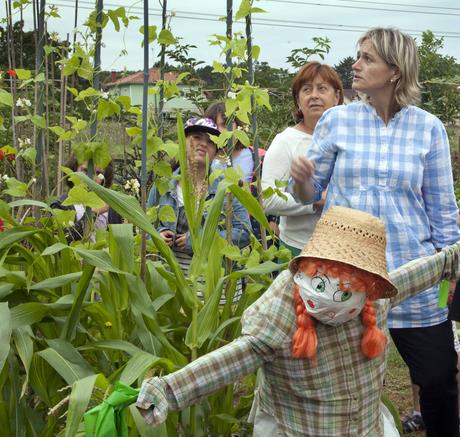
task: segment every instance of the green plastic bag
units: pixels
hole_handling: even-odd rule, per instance
[[[85,413],[84,417],[85,429],[85,433],[86,437],[128,437],[128,429],[125,416],[126,413],[125,408],[136,401],[140,390],[132,388],[118,381],[115,383],[113,392],[100,404]]]

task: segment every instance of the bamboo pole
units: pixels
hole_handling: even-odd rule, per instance
[[[39,176],[37,179],[36,192],[39,196],[46,189],[48,182],[45,178],[47,174],[47,164],[48,164],[44,158],[44,131],[40,128],[36,128],[36,161],[36,165],[40,172]],[[43,71],[44,67],[44,61],[43,54],[45,34],[45,12],[46,0],[36,0],[39,1],[38,16],[38,41],[35,62],[35,71],[36,75]],[[44,113],[44,95],[45,89],[43,81],[36,83],[35,87],[36,99],[35,114],[41,117]]]
[[[66,104],[67,96],[67,78],[64,74],[64,70],[61,68],[60,83],[60,124],[61,128],[65,129]],[[56,170],[56,181],[57,193],[58,199],[63,192],[63,188],[62,175],[61,168],[64,162],[64,145],[63,140],[58,140],[58,166]],[[62,56],[64,58],[65,51],[63,47],[61,50]],[[67,34],[67,43],[69,40],[69,34]]]
[[[262,206],[262,200],[260,195],[261,191],[261,179],[259,151],[259,144],[257,130],[257,117],[255,103],[255,97],[253,93],[251,96],[251,131],[253,136],[254,164],[254,172],[256,176],[257,191],[259,204]],[[246,31],[248,66],[248,81],[250,85],[254,85],[254,69],[252,53],[252,33],[251,12],[246,17]],[[260,224],[261,243],[264,250],[267,250],[267,242],[265,230]]]
[[[14,70],[16,66],[16,62],[12,16],[11,0],[5,1],[5,8],[7,12],[7,35],[8,57],[8,65],[9,69]],[[15,122],[16,108],[14,104],[11,109],[12,142],[12,146],[15,147],[17,142],[17,136],[18,126]],[[16,102],[17,98],[16,78],[11,75],[9,76],[10,90],[13,98],[13,102]],[[16,159],[16,176],[18,180],[23,180],[23,167],[21,159]]]

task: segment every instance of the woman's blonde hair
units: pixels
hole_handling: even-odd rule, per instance
[[[395,28],[372,28],[359,38],[358,45],[360,45],[366,40],[370,41],[379,55],[388,65],[399,69],[400,75],[396,83],[394,100],[401,108],[410,105],[417,105],[420,101],[420,85],[418,80],[419,70],[419,62],[416,43],[411,36],[402,32]]]

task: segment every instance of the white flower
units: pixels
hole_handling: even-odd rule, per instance
[[[139,193],[140,184],[138,180],[134,178],[133,178],[125,182],[124,188],[128,191],[130,191],[136,194],[140,194]]]
[[[103,173],[100,173],[97,175],[97,179],[101,180],[99,181],[104,181],[105,179],[105,177]]]
[[[16,103],[16,106],[19,107],[23,107],[28,106],[26,107],[31,107],[31,101],[29,99],[23,98],[19,98]]]
[[[37,180],[34,176],[31,180],[32,184],[34,184],[38,181]]]
[[[19,137],[18,139],[19,147],[28,146],[26,145],[31,145],[31,139],[27,137],[23,139]]]
[[[229,91],[227,94],[227,98],[231,99],[235,99],[237,98],[237,94],[235,92]]]
[[[54,42],[59,43],[60,39],[59,33],[57,32],[51,32],[49,36],[50,40]]]
[[[101,92],[101,97],[105,99],[108,99],[109,97],[109,93],[104,91]]]
[[[4,181],[8,181],[9,180],[9,176],[5,174],[2,176],[2,178]]]

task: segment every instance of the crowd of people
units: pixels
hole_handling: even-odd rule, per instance
[[[380,401],[390,337],[408,367],[414,390],[414,411],[402,420],[406,432],[426,429],[427,437],[459,437],[459,404],[457,384],[458,341],[455,326],[448,317],[448,310],[438,305],[439,282],[459,276],[460,241],[448,138],[441,120],[419,107],[420,95],[417,49],[414,39],[396,29],[374,28],[365,33],[357,42],[357,56],[353,68],[353,89],[359,93],[361,100],[344,105],[342,81],[332,67],[313,61],[300,68],[293,81],[294,123],[276,136],[264,156],[261,183],[263,189],[279,190],[279,180],[287,183],[282,196],[275,193],[262,203],[267,215],[279,217],[279,242],[293,254],[288,270],[281,273],[262,297],[244,312],[242,336],[230,344],[195,361],[175,373],[144,381],[137,403],[139,410],[151,425],[165,421],[168,411],[180,410],[253,371],[262,369],[253,407],[254,436],[398,436],[393,419]],[[224,103],[215,103],[200,117],[185,122],[187,170],[197,198],[212,199],[220,178],[211,183],[210,172],[232,166],[240,171],[242,185],[252,182],[254,171],[254,151],[237,142],[228,149],[219,151],[209,135],[217,136],[229,127]],[[163,194],[152,186],[148,206],[169,205],[177,220],[157,223],[157,230],[187,271],[193,254],[178,167]],[[241,203],[233,197],[232,235],[227,237],[225,228],[219,229],[222,236],[241,248],[249,244],[252,230],[250,216]],[[234,130],[242,124],[236,117],[229,122]]]

